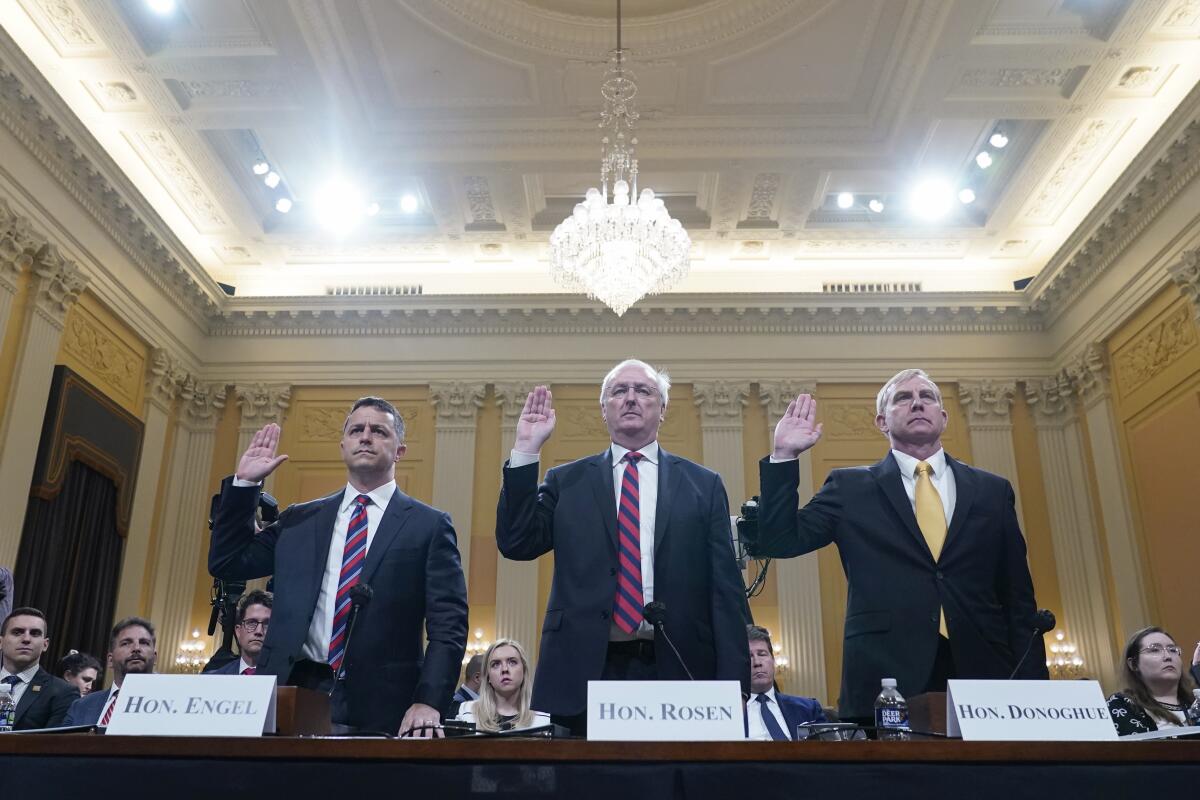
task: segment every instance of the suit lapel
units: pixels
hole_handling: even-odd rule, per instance
[[[672,499],[676,494],[680,477],[679,472],[675,467],[676,457],[666,452],[660,444],[657,489],[657,499],[655,513],[654,540],[653,548],[656,557],[668,532],[668,523],[673,504]]]
[[[904,487],[898,464],[890,452],[884,459],[872,466],[870,470],[889,502],[920,549],[932,560],[932,554],[918,526],[912,506]]]
[[[40,696],[43,686],[49,682],[50,675],[43,669],[39,668],[23,694],[21,700],[17,705],[15,711],[15,720],[19,722],[28,709],[36,700]]]
[[[326,570],[334,527],[339,509],[344,493],[344,489],[335,494],[328,496],[322,501],[323,505],[317,513],[309,518],[315,527],[313,534],[314,550],[314,563],[310,578],[310,591],[314,603],[319,594]]]
[[[946,464],[952,470],[955,480],[955,506],[943,550],[944,554],[962,528],[971,511],[971,507],[976,496],[976,477],[970,468],[947,455]]]
[[[412,499],[396,488],[368,548],[362,572],[359,578],[359,583],[369,583],[384,554],[399,534],[409,519],[408,511],[413,507]]]
[[[591,458],[592,475],[590,481],[597,504],[615,554],[618,547],[616,525],[616,498],[613,480],[612,457],[611,446],[603,452]]]

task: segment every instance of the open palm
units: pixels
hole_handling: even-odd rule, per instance
[[[801,394],[790,403],[784,415],[775,428],[773,444],[773,456],[778,459],[791,459],[815,445],[821,436],[823,425],[815,421],[816,409],[816,399],[807,394]]]
[[[247,449],[241,457],[236,474],[237,478],[248,481],[259,482],[269,475],[281,464],[288,459],[288,455],[276,455],[281,431],[279,424],[271,423],[255,433]]]
[[[528,396],[517,424],[515,450],[525,453],[538,453],[555,428],[556,417],[552,404],[552,394],[546,385],[538,385]]]

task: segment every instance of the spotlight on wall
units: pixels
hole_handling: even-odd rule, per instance
[[[877,214],[882,212],[884,209],[884,204],[879,198],[873,198],[868,203],[868,209],[872,212]]]
[[[980,169],[986,169],[992,165],[993,159],[991,155],[988,151],[981,151],[975,158],[976,163]]]
[[[408,214],[415,213],[419,208],[419,200],[414,194],[406,194],[401,197],[400,204],[401,211]]]
[[[969,188],[964,188],[959,191],[958,196],[959,201],[964,205],[969,204],[974,202],[976,198],[975,192]]]
[[[840,192],[836,198],[837,207],[844,210],[849,209],[854,205],[854,195],[849,192]]]
[[[254,164],[252,168],[253,173],[260,176],[265,175],[270,171],[269,163],[264,159],[259,159]]]
[[[166,16],[174,13],[176,6],[175,0],[146,0],[146,6],[154,13],[162,16]]]
[[[1003,149],[1008,144],[1009,140],[1007,136],[1002,131],[996,131],[989,139],[989,144],[996,149]]]
[[[290,198],[282,197],[275,202],[275,209],[280,213],[285,214],[289,213],[293,206],[293,202]]]
[[[264,182],[266,186],[273,189],[279,185],[281,179],[279,174],[273,171],[269,171],[264,178]]]
[[[924,180],[915,187],[909,197],[909,207],[914,215],[927,221],[934,221],[946,215],[951,207],[954,195],[951,187],[944,180],[934,178]]]

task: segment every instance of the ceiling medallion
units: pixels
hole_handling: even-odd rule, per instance
[[[551,277],[565,288],[586,293],[591,298],[600,300],[620,316],[642,297],[669,289],[688,274],[690,238],[678,220],[672,219],[661,201],[650,188],[643,188],[639,197],[637,186],[638,164],[635,154],[637,139],[632,132],[639,115],[633,103],[637,90],[635,75],[625,67],[626,50],[621,48],[621,10],[617,0],[617,48],[610,53],[609,66],[600,89],[604,101],[599,125],[603,130],[600,188],[588,188],[584,201],[576,205],[572,215],[557,226],[550,238]]]

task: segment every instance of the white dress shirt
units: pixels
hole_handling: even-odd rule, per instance
[[[12,697],[15,707],[20,701],[40,667],[39,662],[35,662],[32,666],[19,673],[11,673],[7,669],[0,667],[0,683],[5,678],[14,674],[22,680],[12,686]]]
[[[660,449],[656,440],[637,450],[643,457],[638,463],[639,501],[639,520],[643,603],[651,603],[654,598],[654,541]],[[614,510],[619,509],[621,484],[627,463],[621,460],[631,450],[611,442],[612,475],[614,494]],[[643,620],[634,637],[620,629],[614,621],[610,627],[609,641],[629,641],[635,638],[653,639],[653,627]],[[513,450],[510,454],[509,468],[515,468],[539,462],[539,455],[523,453]]]
[[[348,526],[353,515],[354,501],[361,492],[347,483],[334,525],[323,579],[305,644],[301,650],[304,657],[320,663],[327,663],[337,593]],[[367,553],[389,503],[396,489],[396,484],[393,480],[367,493],[372,502],[367,506],[368,525],[367,538]]]
[[[956,497],[956,485],[953,472],[948,466],[944,450],[940,449],[925,461],[931,468],[930,479],[942,502],[948,531],[955,507]],[[905,491],[915,513],[915,498],[916,470],[920,460],[909,455],[893,449],[891,453],[897,462]]]
[[[759,693],[753,693],[747,703],[747,738],[751,740],[773,740],[763,721],[761,708],[763,704],[758,701]],[[795,730],[789,730],[789,726],[783,715],[782,710],[777,700],[774,688],[772,687],[762,694],[768,698],[766,705],[767,710],[772,714],[789,739],[795,739]]]

